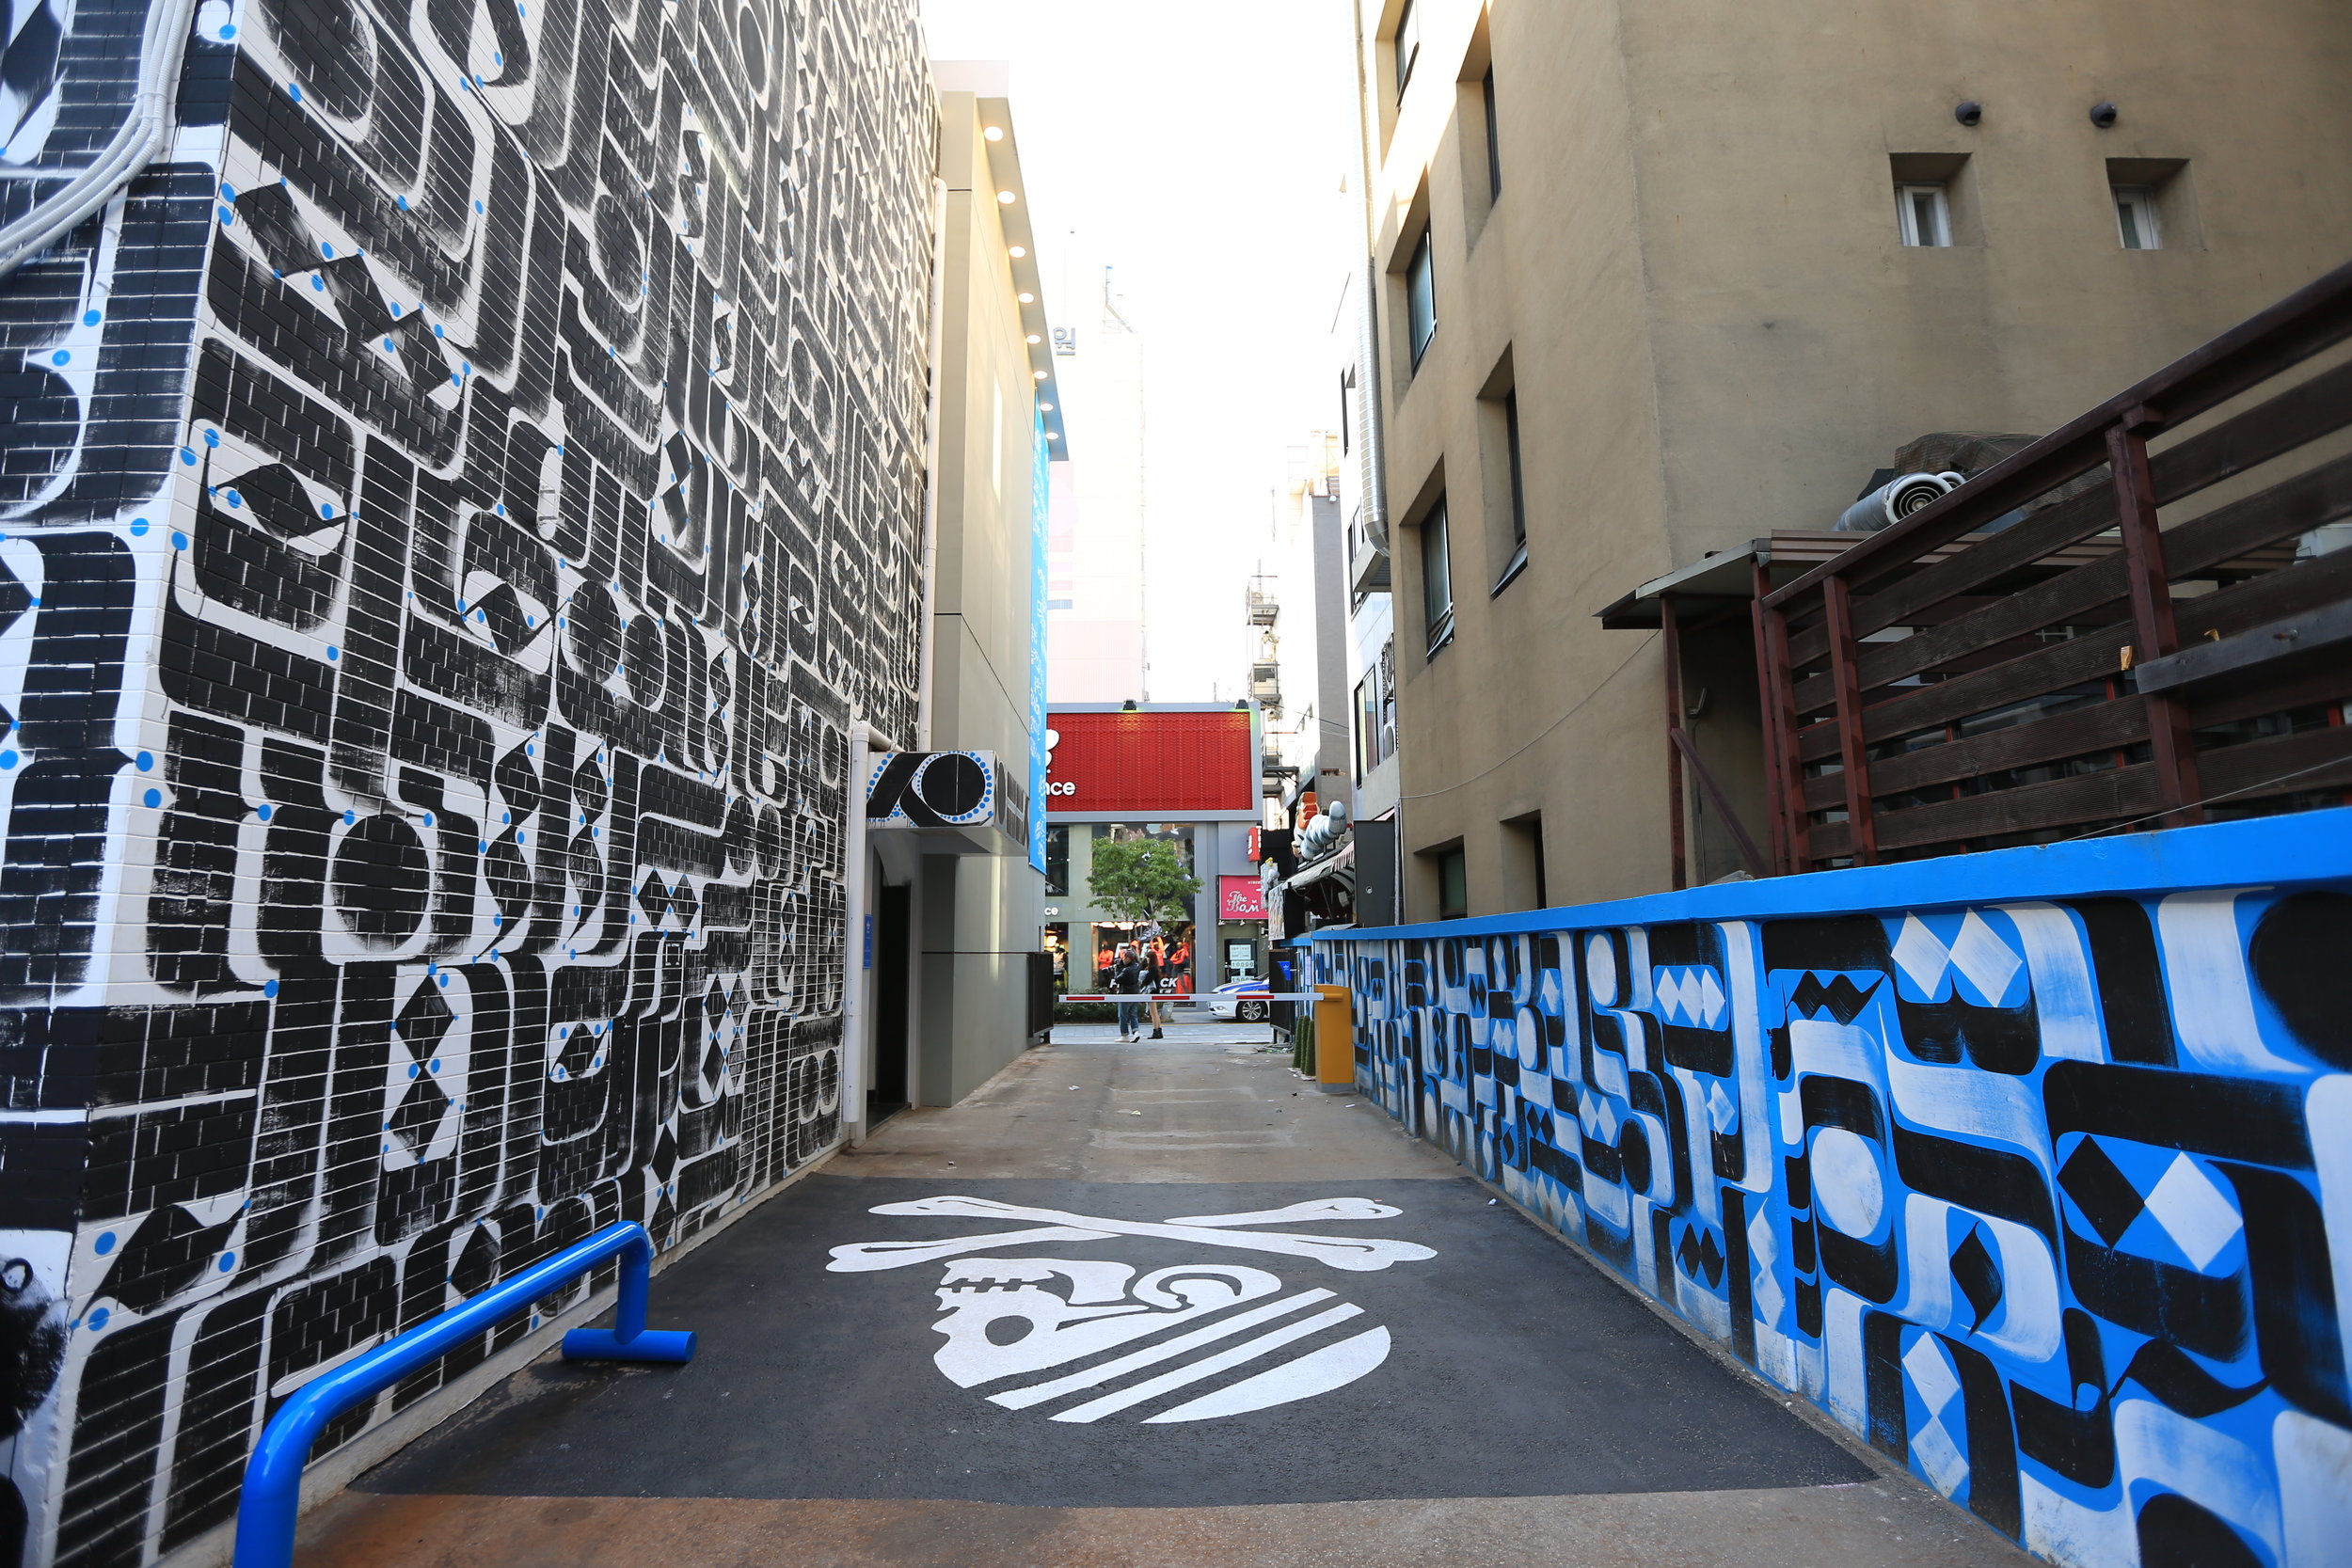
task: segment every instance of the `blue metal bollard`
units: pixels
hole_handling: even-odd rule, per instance
[[[292,1568],[302,1473],[318,1434],[331,1419],[552,1292],[574,1282],[614,1256],[622,1260],[614,1328],[575,1329],[564,1335],[562,1351],[567,1359],[604,1359],[681,1364],[691,1359],[697,1338],[691,1331],[651,1331],[644,1327],[653,1245],[643,1226],[625,1223],[611,1226],[300,1387],[268,1422],[247,1464],[237,1519],[233,1568]]]

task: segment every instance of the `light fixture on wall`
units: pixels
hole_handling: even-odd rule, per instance
[[[1042,370],[1033,371],[1033,379],[1041,382],[1046,380],[1048,376],[1048,372]]]
[[[1034,303],[1036,296],[1032,293],[1024,292],[1017,294],[1018,301],[1023,304]]]
[[[1122,711],[1138,711],[1138,704],[1135,699],[1129,698],[1122,705]]]
[[[1017,245],[1009,247],[1009,255],[1015,259],[1025,258],[1028,253],[1025,246]]]
[[[2089,116],[2092,124],[2102,130],[2112,128],[2119,119],[2119,111],[2112,102],[2102,102],[2090,108]]]
[[[1010,205],[1017,200],[1016,193],[1010,190],[1000,190],[997,194],[997,198],[1001,204]]]
[[[1983,107],[1977,100],[1963,101],[1953,110],[1955,119],[1963,126],[1973,128],[1979,124],[1983,114]]]
[[[1054,410],[1056,405],[1049,402],[1041,402],[1040,406],[1041,410],[1049,412]]]
[[[1041,335],[1033,333],[1026,335],[1025,341],[1031,344],[1037,344],[1042,341]]]
[[[992,125],[984,128],[983,134],[985,138],[991,142],[998,142],[1004,139],[1005,133],[1003,128]]]

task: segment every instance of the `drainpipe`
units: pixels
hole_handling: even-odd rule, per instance
[[[945,180],[934,177],[932,198],[934,243],[931,268],[928,352],[929,382],[925,448],[925,492],[921,561],[923,591],[919,641],[914,751],[930,749],[937,594],[937,562],[943,405],[942,389],[945,327],[946,187]]]
[[[841,1000],[841,1100],[845,1139],[852,1148],[866,1137],[865,1099],[870,1075],[868,1068],[867,942],[867,838],[866,794],[873,752],[898,750],[894,743],[862,717],[853,717],[849,728],[849,758],[845,792],[846,805],[844,886],[845,933],[843,990]]]
[[[0,277],[59,239],[109,202],[169,144],[175,122],[176,100],[185,45],[194,22],[198,0],[166,0],[149,8],[140,46],[138,78],[131,108],[108,143],[90,163],[13,221],[0,227]]]

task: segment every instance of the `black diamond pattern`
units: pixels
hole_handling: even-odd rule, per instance
[[[1675,1255],[1687,1274],[1713,1287],[1721,1282],[1724,1266],[1724,1256],[1711,1231],[1702,1226],[1686,1227]]]
[[[435,978],[428,978],[420,986],[402,1008],[395,1024],[401,1043],[421,1062],[429,1058],[444,1038],[454,1018]]]
[[[1981,1223],[1973,1227],[1950,1259],[1951,1274],[1976,1313],[1972,1328],[1980,1327],[2003,1298],[2004,1281]]]
[[[391,1117],[389,1131],[421,1159],[451,1102],[432,1073],[420,1070],[418,1076],[410,1081]]]
[[[2143,1210],[2144,1198],[2092,1139],[2086,1138],[2059,1171],[2059,1184],[2106,1243],[2112,1247]]]
[[[1800,1016],[1807,1018],[1825,1007],[1839,1024],[1849,1024],[1862,1010],[1878,987],[1877,980],[1867,988],[1856,985],[1849,976],[1839,973],[1824,983],[1808,971],[1791,992],[1791,1005]]]

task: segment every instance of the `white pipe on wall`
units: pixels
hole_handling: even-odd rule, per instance
[[[870,917],[867,879],[868,852],[866,810],[866,783],[873,752],[898,750],[892,741],[863,718],[853,718],[850,726],[846,798],[844,880],[845,940],[843,987],[841,996],[841,1099],[845,1138],[854,1148],[866,1136],[866,1094],[872,1076],[869,1063],[866,926]]]

